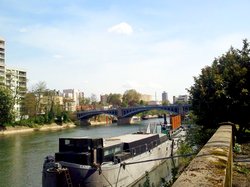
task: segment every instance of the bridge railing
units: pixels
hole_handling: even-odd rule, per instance
[[[173,185],[173,187],[186,186],[192,187],[197,186],[220,186],[225,187],[232,186],[232,145],[233,141],[232,140],[232,125],[222,125],[216,132],[198,154],[191,162],[189,165]]]

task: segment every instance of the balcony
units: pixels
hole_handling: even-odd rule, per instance
[[[19,77],[19,82],[26,82],[26,77]]]
[[[19,77],[24,77],[25,79],[26,75],[26,72],[19,72]]]

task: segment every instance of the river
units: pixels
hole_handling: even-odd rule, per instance
[[[53,154],[58,151],[58,139],[61,137],[82,137],[86,136],[94,138],[103,137],[110,137],[130,133],[135,132],[141,129],[146,128],[147,123],[158,123],[163,121],[163,119],[152,119],[143,121],[139,124],[135,125],[130,125],[118,126],[117,124],[113,124],[102,126],[97,126],[79,127],[70,129],[66,129],[58,131],[54,131],[36,132],[16,134],[0,136],[0,187],[41,187],[42,167],[45,156]]]

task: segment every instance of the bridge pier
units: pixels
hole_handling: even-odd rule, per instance
[[[117,124],[120,125],[124,125],[133,124],[132,119],[131,117],[126,117],[128,118],[118,118]]]
[[[89,120],[87,119],[81,119],[80,122],[80,126],[90,126],[91,124]]]

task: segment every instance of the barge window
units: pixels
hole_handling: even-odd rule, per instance
[[[65,145],[69,145],[70,144],[70,140],[66,139],[65,141]]]
[[[121,151],[121,147],[115,147],[115,151],[114,152],[116,153]]]
[[[112,154],[112,150],[105,150],[104,152],[104,156],[106,156]]]
[[[132,151],[132,155],[136,155],[136,149],[133,148]]]
[[[104,156],[110,155],[111,154],[115,154],[119,152],[121,152],[121,147],[117,146],[119,147],[114,147],[104,151]]]

